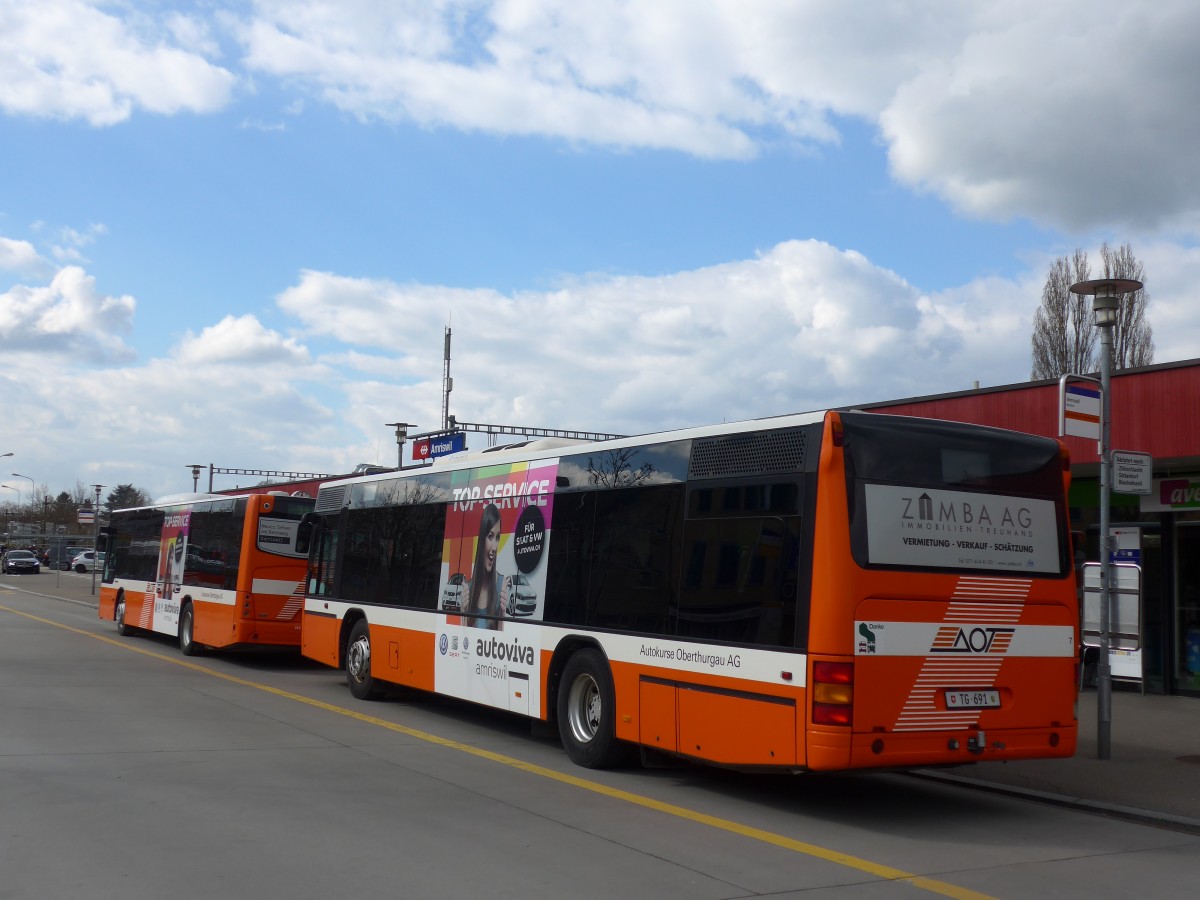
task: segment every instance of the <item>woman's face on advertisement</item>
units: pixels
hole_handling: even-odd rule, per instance
[[[486,570],[489,572],[495,571],[495,566],[500,537],[500,524],[496,523],[491,527],[486,536],[485,541],[485,552],[484,559]]]

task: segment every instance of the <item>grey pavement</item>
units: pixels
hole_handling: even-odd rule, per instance
[[[1078,752],[1070,759],[980,763],[969,767],[920,773],[930,777],[1019,794],[1044,801],[1200,832],[1200,698],[1142,694],[1136,691],[1113,690],[1111,711],[1109,759],[1098,759],[1098,707],[1096,691],[1087,690],[1078,696],[1079,733]]]
[[[1118,688],[1112,695],[1109,759],[1097,758],[1097,694],[1088,690],[1078,696],[1079,740],[1076,755],[1069,759],[987,762],[952,769],[922,770],[913,774],[975,788],[993,790],[1038,800],[1200,833],[1200,698],[1143,694]],[[0,576],[0,586],[68,602],[97,606],[99,584],[92,593],[92,575],[44,572],[40,575]]]

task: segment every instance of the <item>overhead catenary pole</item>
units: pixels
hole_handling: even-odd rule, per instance
[[[1111,757],[1112,683],[1110,656],[1111,599],[1113,594],[1112,543],[1110,531],[1110,513],[1112,484],[1111,391],[1112,330],[1116,322],[1121,295],[1141,289],[1143,283],[1129,279],[1095,279],[1070,285],[1070,292],[1093,296],[1093,310],[1096,326],[1101,332],[1101,432],[1099,448],[1100,464],[1100,505],[1099,516],[1100,538],[1100,612],[1099,619],[1100,643],[1097,670],[1097,759],[1107,760]]]

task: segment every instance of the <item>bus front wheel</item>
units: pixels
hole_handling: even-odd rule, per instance
[[[378,681],[371,676],[371,650],[369,628],[366,619],[360,619],[353,626],[347,643],[345,659],[346,679],[352,695],[358,700],[375,700],[380,698],[383,694]]]
[[[630,747],[615,738],[615,695],[611,674],[603,656],[595,649],[584,649],[575,653],[568,661],[564,669],[558,694],[557,715],[560,738],[568,756],[575,764],[588,768],[606,768],[620,764],[631,756]]]
[[[186,656],[196,656],[202,654],[203,646],[194,640],[194,614],[192,605],[188,603],[183,606],[180,616],[179,627],[179,645],[182,653]]]
[[[129,634],[131,630],[126,623],[126,607],[124,595],[117,599],[114,617],[116,629],[118,635],[125,636]]]

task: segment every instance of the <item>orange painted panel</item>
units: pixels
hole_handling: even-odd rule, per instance
[[[640,707],[639,728],[640,742],[648,746],[668,752],[674,752],[678,750],[677,690],[676,686],[643,680],[640,686]]]
[[[790,703],[772,702],[746,697],[700,690],[681,685],[678,690],[679,728],[679,753],[719,763],[735,765],[797,765],[797,708]]]
[[[304,614],[302,625],[302,640],[301,647],[303,655],[334,668],[338,668],[338,641],[340,633],[341,623],[336,617]]]

